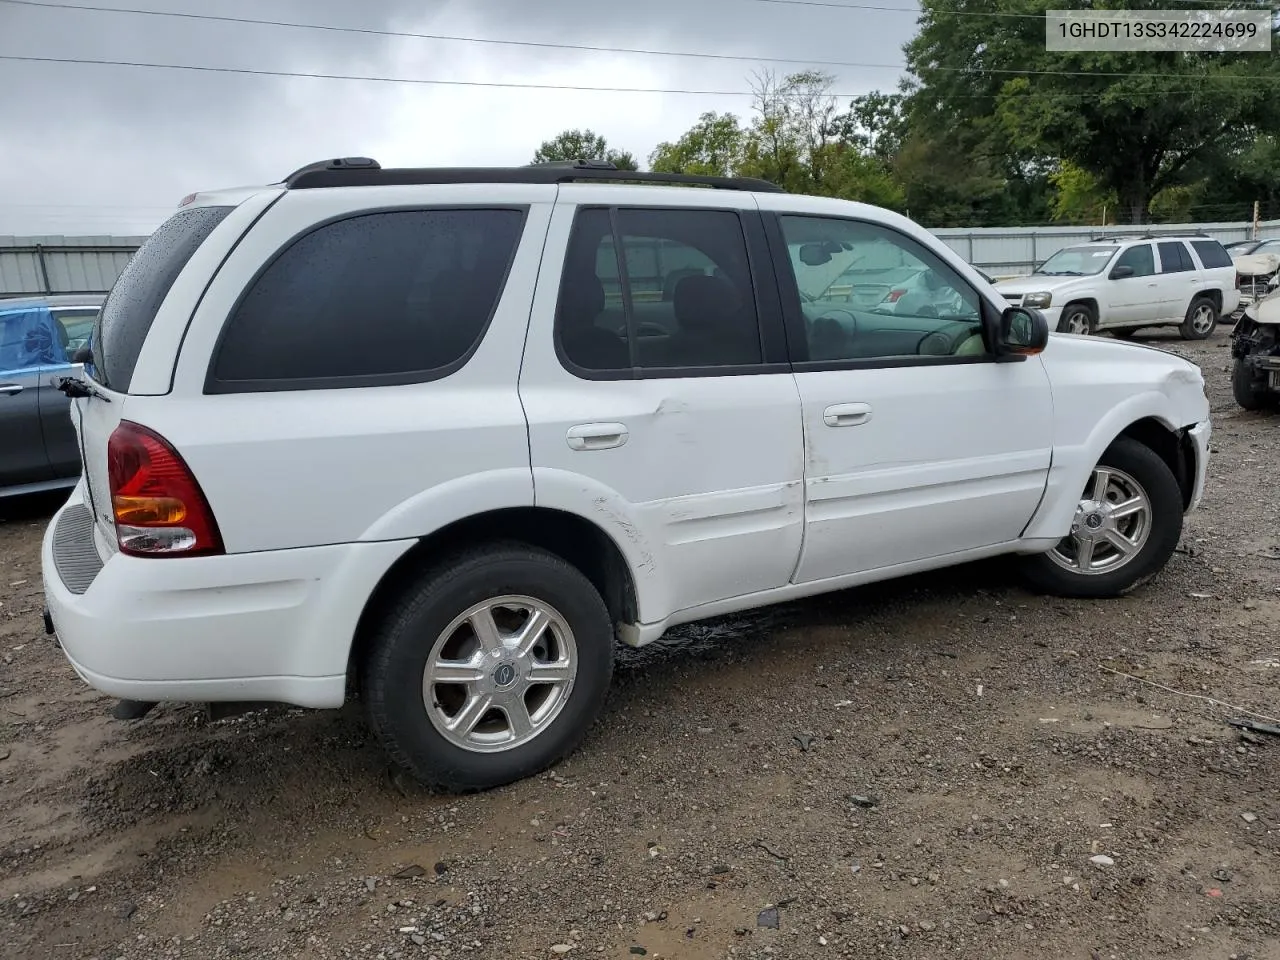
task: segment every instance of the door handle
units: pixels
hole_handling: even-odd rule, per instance
[[[869,421],[872,416],[872,409],[869,404],[855,402],[831,405],[824,410],[823,419],[826,425],[832,427],[839,427],[860,425]]]
[[[567,443],[570,448],[577,451],[584,451],[616,448],[625,444],[629,436],[629,431],[623,423],[589,423],[571,427],[567,434]]]
[[[14,395],[22,392],[24,388],[23,385],[14,383],[0,383],[0,395]]]

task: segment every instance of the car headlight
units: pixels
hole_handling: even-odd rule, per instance
[[[1023,300],[1022,305],[1034,309],[1043,309],[1049,307],[1052,301],[1052,296],[1050,292],[1037,292],[1026,295]]]

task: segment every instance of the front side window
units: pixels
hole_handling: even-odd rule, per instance
[[[1127,267],[1132,269],[1131,277],[1147,277],[1155,274],[1155,265],[1154,254],[1151,244],[1140,244],[1130,248],[1122,253],[1116,262],[1116,268]]]
[[[214,392],[335,387],[420,382],[445,375],[476,348],[496,307],[523,229],[524,211],[516,209],[453,209],[388,212],[355,216],[321,226],[292,243],[257,277],[224,328],[208,386]]]
[[[809,361],[825,361],[985,355],[981,332],[982,305],[978,293],[938,256],[913,239],[881,226],[866,222],[802,216],[782,216],[780,221],[798,298],[791,312],[802,315]]]
[[[676,209],[626,209],[584,208],[577,214],[566,257],[557,314],[557,339],[567,364],[584,372],[607,373],[749,367],[763,363],[759,321],[745,237],[739,215],[731,211]]]
[[[62,330],[47,308],[37,306],[24,309],[0,312],[0,372],[9,373],[51,365],[64,365],[67,361],[66,341]]]

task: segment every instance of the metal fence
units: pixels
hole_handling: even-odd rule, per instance
[[[101,294],[107,292],[145,237],[132,236],[67,237],[63,236],[25,237],[0,236],[0,296],[13,296],[47,294]]]
[[[78,293],[106,293],[144,237],[24,237],[0,236],[0,296]],[[1105,233],[1110,236],[1141,236],[1145,234],[1204,233],[1225,243],[1252,238],[1252,224],[1237,222],[1222,223],[1116,227],[1060,226],[991,228],[944,228],[931,231],[972,264],[997,277],[1025,275],[1054,252]],[[1280,219],[1260,224],[1259,238],[1280,237]]]
[[[1139,237],[1148,234],[1158,235],[1203,233],[1226,243],[1253,238],[1253,224],[1239,222],[1198,224],[1175,224],[1113,227],[1085,226],[1016,227],[971,229],[955,228],[930,230],[970,263],[996,277],[1025,275],[1058,250],[1104,235],[1109,236]],[[1260,224],[1258,238],[1280,237],[1280,219]]]

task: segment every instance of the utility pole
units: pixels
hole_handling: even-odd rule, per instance
[[[1252,239],[1257,241],[1260,228],[1260,205],[1259,201],[1255,200],[1253,211],[1252,234]]]

